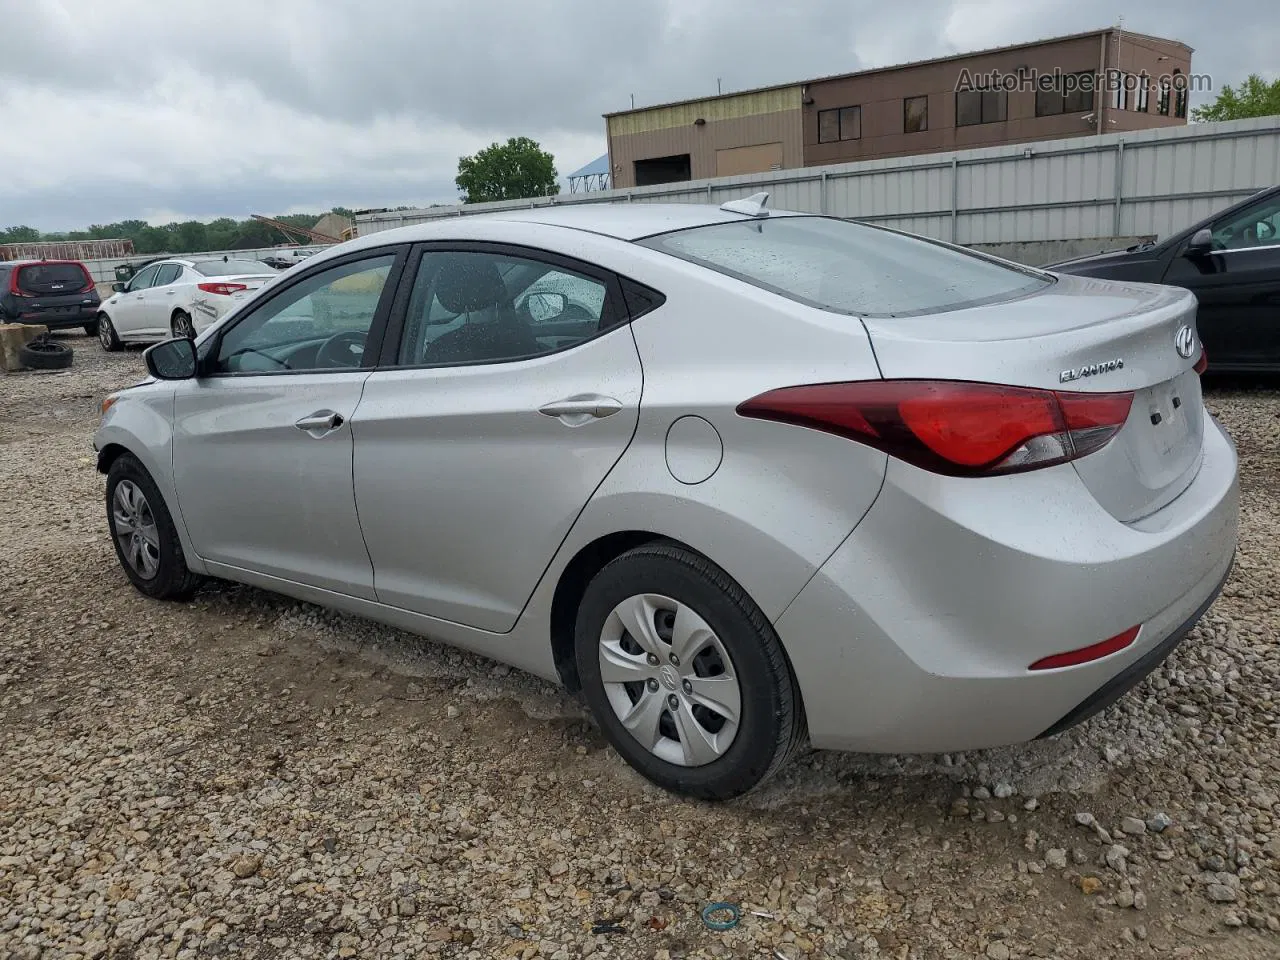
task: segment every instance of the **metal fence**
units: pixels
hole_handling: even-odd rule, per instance
[[[453,206],[356,216],[359,235],[442,218],[529,207],[600,202],[664,202],[719,203],[768,189],[771,207],[866,220],[965,245],[975,245],[1151,235],[1164,237],[1260,189],[1280,182],[1280,117],[1269,117],[886,159],[665,185],[508,202]]]

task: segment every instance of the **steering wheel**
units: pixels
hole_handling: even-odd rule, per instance
[[[351,368],[360,366],[368,335],[362,331],[346,331],[337,334],[324,341],[316,352],[315,366],[319,368]]]

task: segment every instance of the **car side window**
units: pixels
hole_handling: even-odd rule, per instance
[[[127,288],[128,292],[137,292],[153,286],[159,269],[159,265],[152,265],[135,275],[130,281]]]
[[[403,366],[496,363],[535,357],[577,345],[610,326],[615,315],[605,280],[534,259],[499,253],[430,250],[423,253],[410,297],[397,362]]]
[[[182,268],[179,264],[165,264],[160,266],[153,284],[153,286],[158,287],[168,285],[178,278]]]
[[[223,336],[211,365],[214,374],[260,374],[311,371],[348,370],[362,366],[365,345],[396,257],[390,254],[325,269],[295,284],[238,320]]]
[[[1272,246],[1280,244],[1280,195],[1275,195],[1258,204],[1252,205],[1237,214],[1214,225],[1213,230],[1213,249],[1218,250],[1236,250],[1259,246]]]

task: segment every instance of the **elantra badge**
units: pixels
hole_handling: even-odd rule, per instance
[[[1059,381],[1063,383],[1124,369],[1124,359],[1117,358],[1108,361],[1087,365],[1077,368],[1061,371]]]
[[[1174,338],[1176,351],[1180,357],[1187,359],[1191,357],[1195,346],[1195,336],[1190,326],[1184,324],[1177,331]]]

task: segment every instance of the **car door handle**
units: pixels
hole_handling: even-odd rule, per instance
[[[594,394],[580,394],[547,404],[539,408],[540,413],[547,416],[559,418],[572,425],[585,422],[590,419],[598,419],[608,417],[620,411],[623,405],[615,398]]]
[[[344,419],[339,413],[332,411],[321,411],[300,419],[294,424],[297,428],[318,437],[338,428],[344,423]]]

